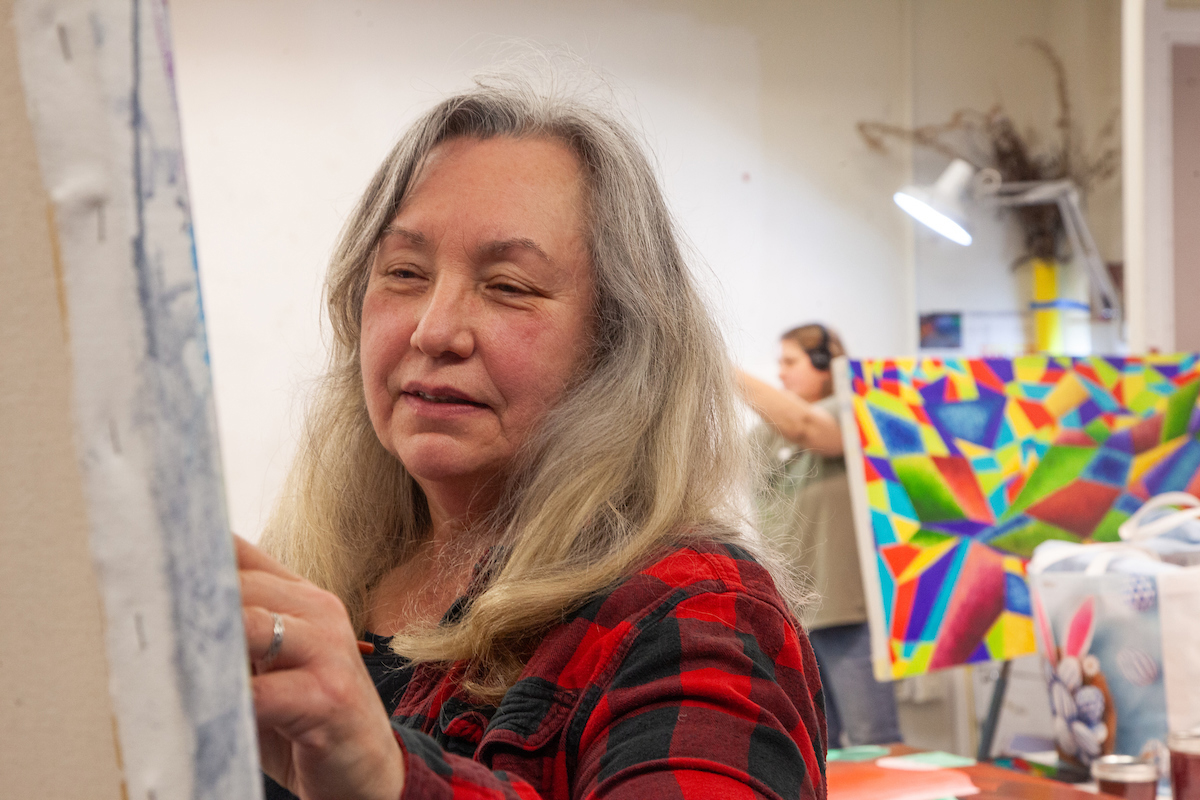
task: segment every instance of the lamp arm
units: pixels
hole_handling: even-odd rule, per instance
[[[1119,324],[1123,315],[1120,299],[1100,256],[1099,252],[1082,212],[1077,188],[1072,186],[1059,197],[1057,204],[1073,251],[1080,257],[1102,299],[1112,311],[1115,321]]]
[[[1008,182],[979,187],[977,197],[989,199],[998,206],[1009,207],[1054,203],[1058,206],[1065,230],[1074,253],[1085,265],[1093,286],[1103,300],[1112,310],[1115,320],[1120,324],[1123,314],[1120,298],[1106,270],[1081,209],[1077,187],[1069,180]]]

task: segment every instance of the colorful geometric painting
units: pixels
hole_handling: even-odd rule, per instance
[[[850,361],[840,374],[841,394],[850,398],[861,453],[847,455],[859,507],[860,548],[873,553],[876,569],[866,579],[876,670],[895,678],[959,664],[1014,657],[1035,652],[1024,566],[1034,547],[1045,540],[1116,541],[1118,526],[1152,495],[1177,489],[1200,495],[1200,409],[1200,355],[1184,354],[1137,358],[1028,356],[1011,359],[899,359]]]

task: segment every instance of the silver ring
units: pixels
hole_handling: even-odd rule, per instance
[[[272,612],[271,614],[273,621],[272,639],[266,652],[260,661],[263,667],[267,667],[277,657],[281,650],[283,642],[285,629],[282,616],[280,614]]]

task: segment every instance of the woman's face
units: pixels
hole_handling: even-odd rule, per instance
[[[444,142],[431,152],[405,202],[381,238],[362,305],[361,366],[369,417],[382,444],[396,456],[428,493],[442,485],[469,489],[506,472],[518,450],[557,402],[588,350],[593,290],[584,219],[584,178],[576,156],[556,140],[499,137],[484,140],[464,138]]]
[[[814,402],[827,396],[831,393],[830,373],[813,367],[810,357],[794,340],[786,339],[781,342],[780,370],[779,376],[784,388],[809,402]]]

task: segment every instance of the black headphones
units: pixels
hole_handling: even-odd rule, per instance
[[[819,323],[814,323],[821,333],[821,339],[817,346],[811,349],[805,350],[813,367],[820,371],[829,371],[832,359],[832,355],[830,351],[830,337],[827,328],[823,325]]]

